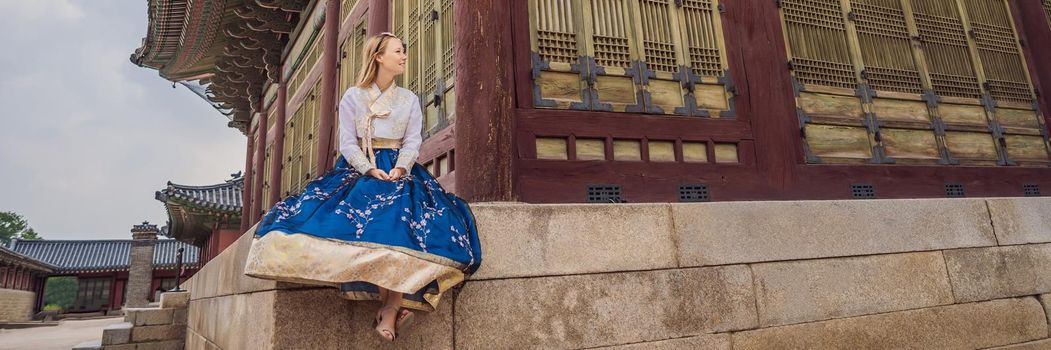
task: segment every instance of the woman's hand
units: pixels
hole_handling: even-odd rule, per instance
[[[406,169],[405,169],[401,167],[395,167],[390,171],[389,176],[388,176],[391,181],[397,180],[403,177],[407,173]]]
[[[391,180],[389,175],[383,170],[378,168],[373,168],[368,171],[366,175],[372,176],[378,179],[385,180]]]

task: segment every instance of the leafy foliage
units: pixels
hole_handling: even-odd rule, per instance
[[[72,307],[75,302],[76,295],[78,290],[78,279],[74,276],[64,276],[60,277],[49,277],[45,285],[44,302],[45,306],[53,304],[63,309],[68,309]]]
[[[39,239],[41,238],[37,232],[30,227],[23,216],[14,212],[4,211],[0,213],[0,244],[7,247],[14,238],[24,239]]]

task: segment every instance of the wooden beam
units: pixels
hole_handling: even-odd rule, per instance
[[[1047,125],[1051,125],[1051,18],[1047,18],[1047,13],[1043,10],[1041,1],[1031,0],[1011,0],[1009,3],[1019,36],[1025,44],[1023,50],[1035,89],[1039,92],[1038,101]]]
[[[725,1],[724,32],[732,37],[726,38],[728,58],[738,91],[735,101],[740,115],[745,115],[750,121],[755,142],[756,170],[770,186],[780,189],[792,186],[795,181],[795,164],[803,162],[802,145],[795,116],[795,104],[790,77],[786,63],[787,58],[778,9],[774,1]]]
[[[333,149],[333,126],[335,122],[336,92],[339,82],[339,76],[336,71],[340,53],[338,46],[340,14],[340,0],[328,0],[326,5],[325,20],[323,30],[325,34],[323,45],[324,50],[321,61],[322,69],[320,100],[320,116],[318,134],[317,154],[318,159],[313,174],[321,175],[333,166],[333,159],[332,155]]]
[[[390,14],[391,0],[369,0],[367,32],[366,37],[370,37],[379,33],[391,31]]]
[[[253,225],[261,219],[262,213],[261,204],[264,203],[262,187],[263,187],[263,180],[267,175],[264,168],[265,160],[265,154],[268,124],[267,122],[268,114],[264,109],[259,114],[259,119],[256,131],[256,145],[254,154],[254,166],[256,177],[259,181],[253,181],[253,206],[250,211]],[[265,97],[260,96],[260,101]],[[261,107],[264,102],[260,102]]]
[[[278,86],[277,111],[274,131],[274,140],[272,145],[271,162],[271,169],[269,169],[270,190],[268,203],[276,203],[280,199],[280,195],[282,184],[282,174],[281,170],[284,157],[284,140],[285,126],[287,118],[287,82],[283,76]]]
[[[503,0],[482,0],[478,1],[454,1],[453,12],[458,24],[454,27],[455,57],[461,58],[455,69],[455,81],[457,100],[471,103],[456,103],[457,119],[455,123],[457,163],[457,192],[467,201],[503,201],[514,200],[512,171],[514,116],[513,40],[511,26],[513,12],[511,2]]]
[[[246,163],[244,169],[244,180],[242,198],[242,202],[243,206],[242,210],[240,231],[243,232],[247,231],[250,226],[251,214],[250,216],[251,198],[252,178],[251,174],[252,164],[252,158],[254,147],[253,133],[249,130],[246,140]]]

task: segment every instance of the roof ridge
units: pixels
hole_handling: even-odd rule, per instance
[[[207,185],[188,185],[176,183],[168,181],[168,187],[173,187],[187,189],[212,189],[230,187],[236,187],[238,183],[244,181],[244,176],[234,179],[224,180],[224,182],[215,184]]]
[[[40,242],[47,243],[56,243],[79,242],[132,242],[136,240],[132,239],[82,239],[80,240],[74,239],[24,239],[18,238],[19,242],[25,243],[29,242],[36,243]],[[168,238],[159,238],[155,241],[162,242],[177,241],[179,240]]]

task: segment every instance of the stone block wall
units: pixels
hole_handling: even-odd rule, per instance
[[[805,349],[809,348],[1048,349],[1051,299],[1051,198],[994,198],[990,199],[943,199],[643,204],[549,204],[473,203],[483,249],[483,267],[465,284],[446,295],[436,312],[420,315],[414,327],[402,335],[395,347],[445,349],[594,348],[631,349]],[[374,348],[382,345],[368,325],[378,304],[344,301],[334,289],[279,283],[245,277],[242,273],[252,236],[243,236],[187,282],[191,295],[186,345],[187,349]]]
[[[0,288],[0,323],[9,322],[26,322],[31,320],[36,293],[22,290],[8,289]]]

